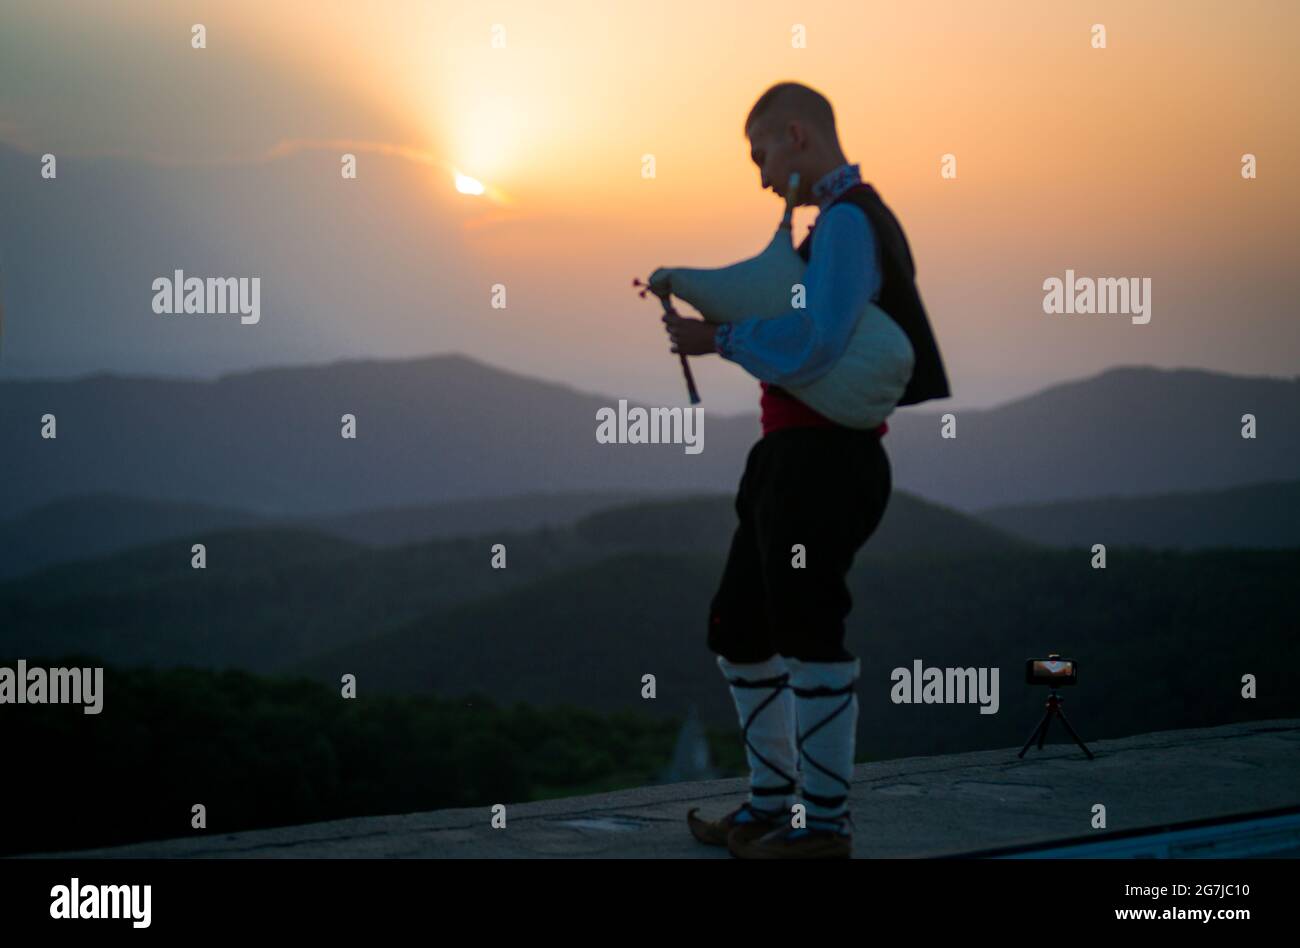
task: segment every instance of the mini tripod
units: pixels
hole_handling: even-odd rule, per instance
[[[1043,717],[1017,756],[1022,758],[1030,746],[1037,739],[1038,750],[1042,750],[1048,728],[1053,716],[1059,717],[1063,725],[1074,740],[1083,750],[1089,759],[1094,759],[1094,755],[1074,730],[1066,718],[1061,708],[1064,699],[1059,696],[1056,690],[1052,689],[1046,701],[1046,710]]]

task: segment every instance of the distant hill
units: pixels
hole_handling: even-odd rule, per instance
[[[1265,549],[1300,548],[1300,480],[1262,484],[1216,491],[1182,492],[1135,498],[1113,497],[1050,504],[997,507],[977,512],[981,520],[1028,540],[1047,545],[1089,547],[1095,543],[1189,550],[1222,547]]]
[[[498,369],[462,356],[444,355],[397,361],[353,360],[316,367],[263,369],[226,375],[215,381],[123,377],[105,373],[69,381],[0,381],[0,445],[5,455],[6,490],[0,496],[0,519],[55,500],[99,491],[241,509],[261,515],[331,517],[377,509],[560,491],[646,493],[735,486],[744,454],[759,432],[754,417],[706,416],[704,452],[688,456],[682,444],[600,444],[596,442],[597,411],[618,401]],[[41,417],[48,412],[58,418],[58,439],[40,438]],[[356,415],[357,439],[341,438],[341,416]]]
[[[0,381],[0,450],[4,451],[6,489],[0,496],[0,520],[53,501],[104,492],[281,517],[336,517],[359,512],[549,492],[669,493],[734,491],[759,428],[756,417],[705,414],[704,452],[692,456],[675,444],[597,444],[596,410],[617,405],[616,399],[513,373],[463,356],[443,355],[404,360],[351,360],[321,366],[265,369],[228,374],[214,381],[96,375],[65,381]],[[999,407],[957,412],[957,438],[940,438],[941,401],[901,410],[892,417],[886,441],[896,488],[966,511],[987,507],[1095,497],[1213,489],[1300,478],[1300,380],[1241,377],[1201,370],[1124,367],[1059,385]],[[1239,435],[1242,414],[1258,417],[1259,438],[1245,441]],[[58,418],[58,439],[40,438],[40,418],[50,412]],[[358,438],[340,438],[340,418],[345,412],[357,416]]]
[[[1024,660],[1057,651],[1080,662],[1080,685],[1065,692],[1067,715],[1086,740],[1175,726],[1198,727],[1300,712],[1300,671],[1276,657],[1293,651],[1294,617],[1300,605],[1300,550],[1269,552],[1223,551],[1183,554],[1111,549],[1107,570],[1090,569],[1087,556],[1072,552],[1016,552],[860,556],[849,578],[855,605],[848,622],[847,647],[863,660],[859,749],[872,757],[893,757],[1019,745],[1040,719],[1047,690],[1024,684]],[[705,723],[719,728],[735,723],[735,710],[706,643],[706,610],[721,565],[713,555],[628,553],[532,582],[492,598],[470,601],[375,638],[320,655],[293,669],[328,682],[352,672],[362,686],[376,691],[450,696],[481,692],[502,703],[521,702],[540,707],[565,703],[599,711],[637,710],[679,717],[695,702]],[[920,659],[926,667],[999,667],[1000,705],[996,714],[982,716],[975,705],[895,705],[890,699],[891,671]],[[1269,694],[1248,702],[1239,695],[1244,673],[1269,676]],[[657,699],[641,698],[642,675],[656,677]]]
[[[309,522],[322,531],[363,543],[384,546],[412,543],[445,537],[481,535],[491,530],[527,531],[546,526],[563,526],[595,511],[626,504],[648,496],[644,491],[596,491],[532,492],[527,494],[448,502],[438,504],[369,510],[338,516],[309,518]]]
[[[566,524],[589,512],[637,499],[635,492],[592,492],[541,493],[402,508],[383,508],[330,517],[269,517],[231,508],[153,500],[116,494],[97,494],[52,502],[0,523],[0,580],[28,574],[53,564],[97,557],[172,538],[185,539],[206,532],[262,526],[276,526],[320,532],[367,545],[392,546],[439,538],[474,535],[494,530],[522,531]]]
[[[319,652],[369,638],[475,598],[498,596],[526,582],[595,564],[612,554],[634,548],[710,556],[714,578],[720,571],[736,518],[724,496],[622,505],[566,526],[545,526],[525,531],[500,530],[384,548],[362,546],[316,529],[276,524],[255,529],[198,531],[113,555],[61,564],[0,584],[0,651],[76,651],[106,654],[121,664],[231,666],[262,672],[276,671]],[[1026,545],[970,518],[899,494],[895,496],[872,548],[883,552],[908,550],[1015,549]],[[190,567],[190,545],[205,542],[209,566],[201,572]],[[505,544],[507,568],[491,568],[491,547]]]
[[[455,697],[478,691],[503,703],[568,704],[600,712],[633,708],[673,718],[696,704],[706,725],[734,726],[734,711],[706,644],[706,609],[722,570],[728,524],[723,497],[632,505],[591,515],[572,525],[374,548],[317,532],[280,526],[200,533],[209,555],[206,571],[190,568],[190,537],[54,567],[0,585],[0,657],[76,653],[104,656],[119,666],[241,668],[256,672],[300,672],[336,685],[343,672],[355,674],[363,693],[404,692]],[[959,514],[897,494],[879,534],[856,559],[848,579],[855,604],[848,622],[848,647],[863,658],[862,728],[864,752],[879,756],[937,753],[1022,742],[1041,712],[1043,694],[1022,684],[1023,660],[1055,650],[1082,662],[1081,685],[1067,694],[1070,718],[1087,737],[1296,714],[1297,671],[1276,658],[1291,649],[1300,594],[1300,550],[1175,553],[1111,544],[1106,570],[1091,569],[1086,551],[1056,551],[1027,545]],[[1002,701],[997,715],[980,715],[974,706],[902,706],[889,702],[890,670],[918,659],[928,666],[999,667]],[[1255,701],[1239,697],[1242,674],[1268,679]],[[639,697],[644,674],[656,675],[658,697],[651,703]],[[493,543],[506,545],[507,569],[491,568]],[[650,550],[627,549],[640,534]]]
[[[367,548],[318,532],[283,527],[200,535],[207,548],[207,570],[190,568],[189,537],[100,559],[64,564],[0,585],[0,653],[65,651],[101,654],[122,665],[232,667],[267,673],[319,650],[363,638],[468,598],[496,595],[518,583],[588,561],[595,555],[566,534],[546,528],[530,533],[444,541],[386,549]],[[507,570],[490,569],[490,543],[500,541],[510,550]]]
[[[717,494],[664,502],[644,502],[598,511],[575,522],[576,533],[593,544],[609,551],[727,553],[737,520],[734,494]],[[1028,548],[1035,545],[962,513],[919,499],[901,490],[892,494],[884,518],[864,549],[874,553],[997,551]]]
[[[170,598],[181,605],[191,596],[202,596],[198,589],[186,584],[214,579],[206,588],[228,582],[244,587],[250,579],[298,569],[309,563],[333,570],[339,562],[360,555],[362,551],[356,544],[302,528],[265,527],[260,529],[200,531],[181,538],[167,539],[114,554],[53,565],[17,579],[0,582],[0,603],[5,601],[6,593],[29,608],[41,603],[66,603],[73,607],[70,618],[74,627],[77,607],[89,607],[95,597],[128,600],[174,586],[187,587]],[[196,543],[204,544],[210,570],[197,570],[191,566],[191,546]],[[59,633],[51,629],[45,640],[56,639]]]
[[[242,510],[189,503],[145,500],[112,494],[96,494],[52,501],[0,523],[0,579],[30,572],[54,563],[97,557],[172,537],[194,535],[217,529],[232,529],[264,524],[267,519]]]
[[[897,484],[914,493],[969,512],[989,507],[1113,496],[1138,496],[1178,491],[1208,490],[1300,478],[1300,378],[1245,377],[1198,369],[1164,369],[1130,366],[1109,369],[1093,377],[1069,381],[991,409],[956,411],[956,439],[939,438],[942,401],[897,412],[886,438]],[[1242,415],[1249,413],[1257,417],[1258,438],[1250,440],[1240,437]]]
[[[191,568],[190,539],[168,541],[104,558],[54,566],[19,580],[0,583],[0,654],[15,656],[69,652],[96,654],[121,665],[167,667],[187,664],[212,668],[264,669],[326,642],[338,643],[367,632],[366,610],[353,606],[348,579],[366,566],[364,549],[337,538],[301,530],[269,529],[198,534],[193,539],[206,545],[208,569]],[[444,601],[432,594],[423,598],[429,608]]]

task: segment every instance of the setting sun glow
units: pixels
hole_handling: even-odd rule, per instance
[[[455,185],[457,190],[461,193],[473,195],[480,195],[484,193],[485,189],[482,183],[475,179],[466,175],[456,172],[455,175]]]

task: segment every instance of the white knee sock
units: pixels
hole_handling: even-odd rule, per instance
[[[788,815],[796,798],[798,774],[796,760],[794,702],[788,683],[788,670],[782,656],[776,655],[764,662],[745,664],[731,663],[721,656],[717,657],[718,666],[729,682],[738,713],[750,769],[750,803],[756,808],[781,811]]]
[[[859,676],[860,659],[845,662],[804,662],[788,657],[791,685],[796,709],[797,731],[796,743],[799,751],[803,783],[802,799],[806,806],[809,826],[842,818],[848,813],[848,796],[853,769],[858,703],[854,687]]]

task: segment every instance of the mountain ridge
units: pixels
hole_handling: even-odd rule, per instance
[[[316,366],[243,370],[210,380],[187,381],[104,375],[81,380],[0,381],[0,445],[5,445],[8,490],[0,495],[0,521],[57,498],[106,491],[235,508],[266,516],[324,516],[535,492],[620,490],[639,493],[735,490],[751,446],[761,435],[754,415],[706,415],[704,451],[686,456],[681,444],[598,444],[596,412],[618,401],[491,366],[470,356],[441,354],[404,360],[352,359]],[[1174,490],[1213,490],[1263,481],[1300,478],[1300,380],[1228,375],[1200,369],[1164,370],[1129,365],[1057,385],[999,407],[951,411],[934,402],[895,411],[885,442],[897,488],[969,513],[984,507],[1088,498],[1107,493],[1148,494]],[[58,439],[42,439],[40,419],[48,412],[58,417]],[[1258,417],[1258,436],[1242,439],[1240,417],[1249,411]],[[344,413],[356,417],[356,438],[340,437]],[[957,437],[943,437],[942,418],[954,417]]]

